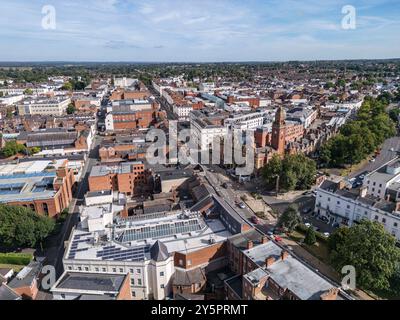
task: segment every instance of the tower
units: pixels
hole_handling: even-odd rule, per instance
[[[279,107],[276,113],[274,122],[272,126],[272,134],[271,145],[280,155],[284,155],[285,149],[285,142],[286,132],[285,117],[286,117],[284,109],[281,107]]]

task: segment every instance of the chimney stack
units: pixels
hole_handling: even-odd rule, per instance
[[[286,259],[289,255],[288,251],[284,250],[282,250],[281,253],[281,259],[282,261]]]
[[[396,212],[400,212],[400,202],[396,202],[396,206],[395,210]]]
[[[273,256],[269,256],[271,257],[266,258],[265,263],[267,268],[272,265],[275,261],[275,258]]]
[[[247,242],[247,249],[252,249],[253,247],[253,241],[249,240]]]

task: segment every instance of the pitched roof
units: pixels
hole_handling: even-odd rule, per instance
[[[158,262],[159,261],[163,261],[167,259],[168,259],[169,255],[167,248],[163,243],[158,240],[151,246],[150,251],[151,259]]]

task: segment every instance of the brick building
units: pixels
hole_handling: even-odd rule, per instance
[[[133,195],[140,191],[147,183],[147,176],[144,163],[140,161],[132,162],[121,163],[117,165],[102,165],[93,167],[89,177],[89,191],[95,191],[110,190],[122,192],[128,195]]]
[[[68,168],[68,160],[64,159],[50,161],[39,161],[22,162],[18,164],[5,164],[0,167],[0,203],[27,207],[39,214],[52,217],[56,216],[63,210],[68,207],[72,198],[72,190],[75,183],[75,179],[73,170]]]

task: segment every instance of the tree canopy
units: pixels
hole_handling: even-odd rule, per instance
[[[3,149],[2,150],[2,154],[6,157],[10,157],[15,155],[19,153],[24,153],[26,152],[26,148],[24,145],[20,144],[19,144],[14,140],[10,140],[12,141],[7,141]]]
[[[271,188],[275,187],[277,176],[279,176],[279,189],[284,191],[301,190],[309,189],[315,183],[316,169],[316,163],[312,160],[308,158],[303,154],[296,154],[292,155],[285,155],[283,161],[278,155],[274,155],[264,168],[262,173],[267,186]]]
[[[311,225],[307,230],[304,240],[304,243],[308,245],[312,245],[315,244],[316,240],[316,235],[315,231]]]
[[[374,290],[382,290],[389,289],[392,277],[397,269],[400,256],[400,252],[396,245],[396,241],[394,237],[385,231],[384,227],[380,223],[363,220],[358,224],[356,224],[350,228],[339,228],[329,237],[330,258],[334,267],[340,272],[343,266],[350,265],[355,267],[357,276],[356,278],[357,286],[365,289]]]
[[[286,229],[291,232],[294,230],[301,221],[300,215],[294,206],[289,206],[283,213],[279,218],[278,222],[278,226]]]
[[[49,235],[54,230],[55,222],[52,218],[37,215],[36,213],[29,209],[21,206],[16,206],[0,205],[0,246],[11,247],[19,246],[20,247],[34,247]]]
[[[388,138],[396,134],[394,123],[385,110],[387,105],[385,99],[374,99],[367,96],[357,115],[357,119],[346,124],[340,129],[340,133],[323,145],[320,151],[320,158],[322,162],[328,166],[335,167],[341,167],[345,165],[351,165],[356,164],[363,160]]]

